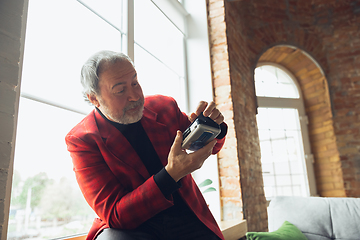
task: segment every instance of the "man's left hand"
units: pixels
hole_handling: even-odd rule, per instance
[[[221,113],[216,107],[215,103],[212,100],[210,103],[204,102],[206,101],[201,101],[198,106],[195,112],[190,114],[189,119],[192,122],[199,116],[202,111],[205,117],[209,117],[213,120],[218,124],[220,124],[223,122],[224,118],[224,117]]]

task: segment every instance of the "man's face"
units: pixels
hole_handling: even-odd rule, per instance
[[[99,88],[100,94],[93,96],[88,96],[91,102],[100,109],[100,110],[109,120],[123,124],[127,124],[134,123],[140,120],[142,116],[144,107],[144,96],[141,87],[138,82],[136,71],[131,63],[127,61],[123,61],[121,62],[117,62],[113,64],[105,64],[103,67],[104,70],[99,74]]]

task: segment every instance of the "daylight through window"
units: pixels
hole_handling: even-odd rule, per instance
[[[126,53],[131,45],[135,48],[135,65],[145,94],[159,93],[173,96],[185,111],[184,64],[184,35],[164,14],[152,1],[135,1],[134,12],[127,12],[127,0],[106,0],[102,1],[90,0],[64,0],[60,1],[38,0],[30,0],[28,12],[19,112],[15,151],[14,170],[8,231],[8,239],[50,239],[79,234],[86,234],[96,216],[85,201],[76,182],[72,167],[72,162],[65,143],[65,135],[94,108],[87,104],[82,97],[80,79],[80,68],[90,55],[101,50],[120,51]],[[127,32],[134,32],[135,42],[128,42]],[[134,23],[135,31],[129,31],[129,21]]]
[[[287,72],[281,68],[273,65],[263,65],[255,69],[255,83],[259,107],[257,117],[257,121],[260,144],[265,195],[268,201],[277,196],[310,196],[310,189],[314,183],[309,182],[308,174],[314,174],[308,170],[312,168],[311,156],[307,134],[306,118],[301,96],[294,78]]]

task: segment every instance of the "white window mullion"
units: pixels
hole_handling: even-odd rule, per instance
[[[307,175],[308,179],[310,196],[317,196],[317,191],[315,174],[314,167],[314,159],[313,155],[311,151],[310,140],[308,130],[308,117],[304,114],[300,116],[300,123],[302,131],[302,135],[304,151],[306,164],[305,165],[307,171]]]
[[[286,101],[284,101],[284,98],[280,98],[264,97],[257,97],[258,105],[262,107],[277,108],[295,108],[300,109],[300,116],[302,116],[304,112],[305,111],[301,111],[302,107],[302,104],[301,99],[286,99]]]
[[[78,109],[74,107],[70,106],[67,106],[61,103],[52,101],[50,100],[41,98],[41,97],[30,94],[23,92],[21,92],[20,96],[27,99],[35,101],[41,103],[46,104],[50,106],[56,107],[61,109],[70,111],[76,113],[81,114],[86,116],[88,113],[89,112],[82,109]]]
[[[182,82],[183,86],[184,96],[185,110],[186,112],[190,112],[190,101],[189,90],[188,73],[188,65],[187,45],[187,41],[185,37],[184,40],[184,77]]]
[[[126,47],[126,54],[131,58],[134,63],[135,59],[134,54],[135,56],[134,49],[134,0],[127,0],[126,3],[126,8],[124,9],[127,9],[126,14],[127,21],[126,26],[126,39],[125,43]]]
[[[185,22],[182,20],[189,15],[189,14],[183,6],[182,4],[175,0],[151,0],[151,1],[168,19],[185,37],[186,35],[186,27]]]

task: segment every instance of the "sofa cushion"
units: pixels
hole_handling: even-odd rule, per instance
[[[277,197],[271,200],[268,210],[268,215],[269,231],[273,231],[281,226],[284,221],[288,221],[298,227],[306,236],[310,240],[315,239],[324,240],[331,239],[332,235],[332,230],[329,206],[320,198],[290,197]]]
[[[295,226],[286,220],[279,229],[275,231],[271,232],[250,232],[246,233],[246,238],[249,240],[290,240],[288,239],[295,240],[307,240],[307,239],[303,233]]]
[[[359,239],[360,225],[360,199],[354,198],[332,198],[310,197],[277,197],[271,200],[268,210],[269,231],[273,231],[280,227],[284,221],[288,221],[298,227],[301,232],[310,240],[318,240],[337,239],[348,240]]]
[[[360,239],[360,198],[332,198],[328,199],[330,207],[330,213],[332,218],[333,232],[335,239]]]

